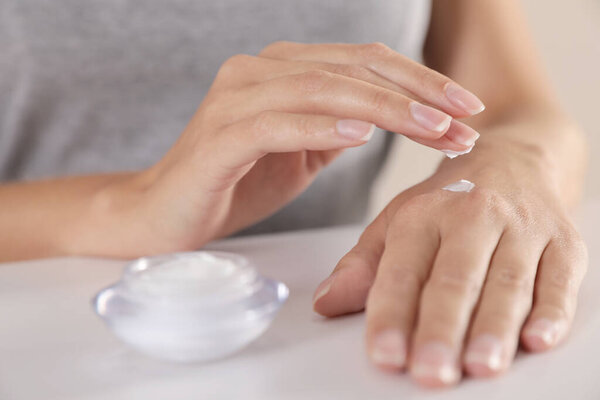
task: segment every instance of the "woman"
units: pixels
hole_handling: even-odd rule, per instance
[[[420,0],[270,2],[263,0],[145,2],[141,10],[130,0],[113,0],[90,4],[73,1],[8,0],[2,3],[0,83],[0,172],[6,183],[0,186],[0,253],[3,260],[70,255],[128,257],[195,249],[213,239],[238,232],[249,233],[359,221],[364,212],[368,191],[390,144],[378,127],[458,157],[444,160],[432,177],[398,195],[365,230],[360,239],[315,292],[314,309],[331,317],[367,309],[366,348],[375,365],[394,370],[408,369],[417,382],[432,386],[451,385],[459,381],[463,369],[474,378],[496,375],[508,368],[520,341],[530,351],[550,350],[565,338],[575,310],[576,295],[586,268],[586,250],[568,215],[580,195],[585,156],[584,137],[560,108],[533,54],[523,20],[515,1],[435,0],[432,5]],[[453,193],[440,188],[464,178],[477,185],[469,193]],[[408,58],[418,58],[423,49],[428,68]]]

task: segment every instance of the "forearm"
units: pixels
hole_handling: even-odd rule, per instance
[[[119,209],[129,208],[135,201],[136,191],[131,189],[140,185],[138,175],[131,173],[99,175],[0,185],[0,261],[81,254],[90,255],[121,255],[127,240],[122,233],[131,228],[131,223]]]
[[[459,0],[452,2],[437,0],[433,3],[432,21],[425,51],[426,62],[435,69],[455,79],[478,95],[488,107],[484,112],[465,121],[482,135],[471,154],[443,162],[437,173],[463,173],[480,169],[499,180],[499,174],[521,181],[531,175],[531,179],[547,181],[565,205],[572,207],[580,197],[587,156],[584,136],[565,113],[545,74],[528,31],[525,19],[517,0],[492,0],[483,2],[476,0]]]

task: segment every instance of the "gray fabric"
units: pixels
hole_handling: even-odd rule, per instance
[[[207,91],[220,64],[231,55],[238,53],[255,54],[268,43],[278,40],[309,42],[383,42],[414,58],[419,58],[429,16],[429,2],[424,0],[143,0],[1,0],[0,5],[0,180],[5,181],[144,168],[158,160],[178,137]],[[363,217],[370,187],[383,161],[389,141],[381,131],[370,143],[360,148],[349,150],[323,171],[311,187],[297,199],[278,213],[245,232],[254,232],[311,227],[358,221]]]

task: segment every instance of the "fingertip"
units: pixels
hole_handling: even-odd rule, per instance
[[[417,125],[428,132],[428,138],[432,139],[436,139],[446,134],[453,120],[451,116],[436,108],[422,104],[416,101],[410,101],[409,106],[410,114]]]
[[[313,309],[318,313],[327,317],[332,317],[362,311],[364,308],[368,294],[374,278],[374,273],[367,265],[361,264],[352,264],[344,263],[328,278],[319,285],[313,298]]]
[[[441,342],[432,342],[416,349],[414,356],[412,356],[410,372],[412,378],[420,385],[425,387],[436,388],[447,387],[457,384],[461,378],[461,372],[453,350],[448,346]]]
[[[501,371],[496,369],[490,368],[490,366],[483,363],[465,363],[465,371],[467,375],[473,378],[492,378],[497,376],[501,374]]]
[[[318,285],[313,297],[313,310],[318,313],[324,316],[328,317],[334,315],[331,311],[325,298],[330,291],[333,283],[335,272]]]
[[[454,106],[459,108],[467,115],[475,115],[481,113],[486,108],[483,102],[474,94],[454,82],[448,82],[444,89],[446,96]]]
[[[326,296],[330,289],[333,282],[334,277],[335,273],[331,275],[322,282],[319,285],[315,291],[313,298],[313,304],[316,304],[322,297]]]
[[[547,318],[538,318],[528,323],[523,330],[521,337],[521,342],[526,350],[532,352],[541,352],[549,350],[555,347],[561,340],[565,334],[566,326],[564,322],[551,320]]]
[[[372,363],[381,369],[388,371],[395,372],[401,371],[405,368],[407,359],[407,345],[405,336],[400,330],[393,328],[388,328],[374,334],[369,347],[369,357]]]
[[[475,144],[476,141],[480,138],[480,134],[472,128],[464,123],[453,119],[450,125],[444,136],[458,146],[462,146],[465,150],[470,147],[472,148]]]
[[[375,131],[376,126],[372,123],[359,120],[349,119],[343,119],[336,122],[336,129],[339,135],[344,137],[353,141],[358,140],[362,141],[363,143],[369,141],[372,137]]]
[[[477,378],[488,378],[496,376],[503,372],[507,366],[504,355],[504,347],[502,341],[494,335],[488,334],[482,334],[470,342],[465,352],[464,361],[464,369],[469,376]]]
[[[313,298],[313,307],[314,311],[326,317],[330,317],[362,311],[365,306],[366,300],[376,275],[379,261],[384,246],[385,220],[380,214],[363,232],[358,242],[338,263],[332,275],[318,286]]]

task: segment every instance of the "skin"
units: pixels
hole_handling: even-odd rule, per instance
[[[395,52],[381,44],[351,45],[309,45],[279,42],[270,45],[257,56],[235,55],[222,65],[209,92],[179,139],[162,159],[146,170],[128,173],[77,177],[0,186],[0,225],[11,234],[0,237],[0,259],[6,260],[67,255],[93,255],[125,258],[198,248],[210,240],[230,234],[272,214],[303,191],[321,169],[336,158],[343,149],[364,144],[374,124],[435,148],[465,151],[479,135],[473,129],[455,119],[479,112],[458,107],[447,98],[445,91],[449,86],[458,87],[452,80]],[[415,108],[430,116],[429,128],[419,123]]]
[[[458,0],[453,2],[435,1],[425,53],[428,64],[478,93],[489,109],[468,122],[483,134],[471,154],[443,161],[433,176],[397,196],[364,231],[356,245],[340,260],[333,273],[315,292],[314,307],[318,313],[330,317],[367,309],[366,346],[371,360],[380,367],[394,371],[406,370],[420,385],[438,387],[456,384],[464,374],[479,378],[495,376],[507,370],[519,345],[531,352],[546,351],[556,346],[566,338],[576,307],[577,293],[587,267],[587,254],[585,245],[571,222],[570,212],[580,195],[586,156],[584,138],[557,104],[532,49],[517,2],[501,0],[496,1]],[[453,193],[440,188],[464,178],[477,184],[471,192]]]
[[[337,265],[334,273],[316,290],[314,308],[326,317],[364,310],[367,314],[366,348],[376,365],[397,371],[407,369],[421,385],[438,386],[455,384],[464,370],[475,378],[494,375],[508,369],[519,340],[528,350],[543,351],[564,340],[575,309],[577,291],[586,268],[586,249],[568,217],[580,194],[585,158],[584,138],[556,104],[531,49],[517,5],[509,0],[435,2],[425,58],[431,69],[411,61],[378,43],[363,45],[273,43],[256,56],[235,55],[222,66],[210,90],[178,141],[162,159],[146,170],[116,174],[75,177],[0,186],[0,257],[3,261],[66,255],[93,255],[125,258],[198,248],[210,240],[230,234],[275,212],[305,189],[321,169],[347,148],[364,144],[373,124],[437,149],[464,151],[482,134],[471,154],[443,162],[434,176],[398,195],[368,227],[355,247]],[[456,81],[478,94],[488,108],[484,113],[472,96],[466,108],[448,99],[449,87],[457,91]],[[477,184],[470,193],[451,193],[439,188],[464,178]],[[419,109],[431,117],[427,128],[414,110]],[[481,347],[499,349],[494,357],[482,354]],[[470,349],[483,336],[476,358]]]

